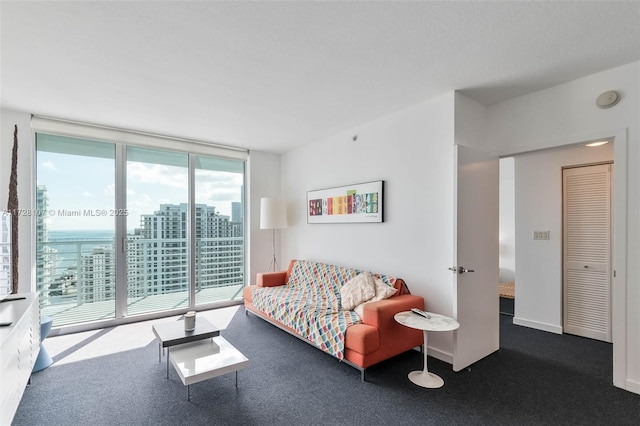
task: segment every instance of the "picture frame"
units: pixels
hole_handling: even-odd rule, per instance
[[[384,180],[361,183],[323,189],[307,191],[307,223],[311,224],[330,223],[383,223],[383,198]]]

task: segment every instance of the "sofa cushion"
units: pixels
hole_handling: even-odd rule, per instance
[[[353,310],[358,305],[371,299],[376,296],[376,288],[373,277],[368,271],[357,275],[340,288],[341,305],[343,310]]]

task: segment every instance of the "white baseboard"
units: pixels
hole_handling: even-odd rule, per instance
[[[448,353],[436,348],[429,347],[427,351],[427,354],[437,359],[450,364],[453,364],[453,358],[452,354]]]
[[[626,390],[638,394],[640,394],[640,382],[635,381],[627,379],[626,382]]]
[[[563,331],[562,327],[556,325],[544,323],[536,321],[529,320],[518,317],[514,317],[513,324],[527,327],[549,332],[562,335]]]

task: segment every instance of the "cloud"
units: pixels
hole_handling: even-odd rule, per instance
[[[52,161],[49,160],[49,161],[42,162],[41,165],[46,168],[52,170],[57,170],[56,166],[55,165]]]
[[[141,194],[141,195],[127,201],[127,207],[128,211],[127,226],[129,230],[140,226],[140,216],[144,214],[151,214],[159,208],[159,204],[153,201],[152,197],[147,194]]]
[[[115,184],[107,184],[103,190],[103,193],[108,196],[115,196]],[[136,193],[133,189],[127,188],[126,192],[127,196],[132,196],[136,194]]]
[[[85,191],[84,190],[83,195],[86,197],[94,197],[94,195],[92,193]]]
[[[128,189],[127,204],[129,211],[129,220],[134,221],[141,214],[151,214],[159,208],[161,204],[178,204],[187,202],[188,190],[187,168],[134,162],[129,162],[127,166],[127,185]],[[216,211],[224,215],[231,215],[231,202],[241,200],[242,187],[244,182],[242,173],[235,173],[197,169],[195,175],[195,183],[196,203],[214,206]],[[140,195],[133,196],[130,191]]]
[[[165,186],[174,187],[181,187],[186,188],[188,179],[187,170],[182,167],[178,167],[155,164],[148,164],[133,162],[129,162],[127,166],[127,180],[134,180],[138,183],[152,183]]]
[[[221,172],[197,170],[195,180],[197,199],[197,203],[205,203],[211,205],[216,205],[220,208],[220,203],[234,201],[240,201],[241,197],[241,188],[243,184],[243,178],[242,174],[236,173]]]

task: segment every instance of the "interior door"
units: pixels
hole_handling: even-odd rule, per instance
[[[590,338],[611,342],[611,283],[612,279],[611,232],[611,191],[612,181],[611,163],[584,167],[563,169],[563,328],[564,332]]]
[[[499,297],[498,293],[499,275],[499,164],[498,157],[463,146],[457,145],[456,150],[455,170],[456,182],[454,189],[455,210],[454,237],[454,314],[461,327],[454,333],[453,356],[453,370],[458,371],[494,352],[499,349]]]

